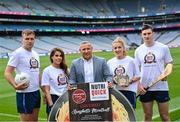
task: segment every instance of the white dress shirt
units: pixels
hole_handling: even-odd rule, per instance
[[[84,61],[84,69],[85,77],[85,81],[86,83],[90,82],[94,82],[93,68],[93,62],[92,57],[91,59],[87,61],[88,60],[83,59]]]

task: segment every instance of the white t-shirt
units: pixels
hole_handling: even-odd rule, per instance
[[[170,53],[168,46],[165,45],[161,43],[157,42],[153,45],[154,46],[148,47],[144,44],[137,48],[135,52],[135,61],[137,65],[141,67],[140,69],[141,73],[141,78],[140,82],[146,87],[153,81],[158,78],[158,77],[162,72],[164,70],[164,66],[165,64],[173,61],[173,60]],[[149,91],[165,91],[169,90],[167,81],[161,81],[159,82],[149,89]]]
[[[29,74],[30,78],[30,80],[29,87],[23,90],[17,90],[17,92],[23,92],[23,93],[36,91],[37,90],[39,89],[39,73],[40,65],[39,56],[36,52],[32,50],[33,51],[28,51],[22,47],[19,48],[14,51],[10,57],[8,64],[10,66],[15,67],[16,74],[21,74],[19,73],[24,72],[28,74]]]
[[[131,57],[127,56],[123,59],[118,59],[115,57],[111,59],[107,62],[109,68],[112,75],[114,76],[117,69],[121,70],[121,74],[124,75],[126,75],[130,78],[128,79],[132,79],[134,75],[135,76],[139,76],[139,71],[137,67],[136,67],[134,63],[134,59]],[[137,91],[137,84],[139,83],[135,82],[131,84],[127,87],[121,87],[118,85],[116,85],[116,88],[119,90],[126,90],[131,91],[136,93]]]
[[[56,68],[51,65],[47,67],[44,70],[42,75],[41,86],[50,86],[50,94],[61,96],[67,89],[67,84],[66,80],[68,80],[64,77],[65,75],[64,71],[62,69]]]

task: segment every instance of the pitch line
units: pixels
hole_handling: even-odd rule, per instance
[[[173,112],[180,109],[180,107],[172,109],[171,109],[169,113]],[[153,115],[153,119],[159,117],[161,115],[158,114],[154,116]]]
[[[0,94],[0,99],[2,99],[15,96],[15,95],[14,91],[13,93],[8,93],[1,95]]]

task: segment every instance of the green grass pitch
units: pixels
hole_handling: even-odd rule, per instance
[[[0,59],[0,121],[19,121],[19,117],[17,112],[16,111],[15,92],[15,91],[8,83],[4,78],[4,75],[3,75],[7,62],[8,59]],[[180,120],[180,104],[179,106],[180,100],[180,96],[179,92],[180,88],[179,82],[180,84],[180,48],[174,48],[170,50],[174,60],[174,68],[173,72],[168,78],[170,90],[170,94],[171,100],[169,106],[171,113],[171,120],[176,120],[176,121]],[[143,114],[141,106],[139,101],[137,99],[137,107],[136,112],[137,120],[143,120]],[[112,52],[99,52],[93,54],[99,56],[106,58],[106,61],[114,56]],[[71,64],[72,60],[79,57],[81,55],[77,54],[70,54],[66,55],[66,61],[69,67]],[[45,121],[46,119],[45,106],[42,101],[42,103],[39,116],[39,120]],[[50,64],[49,57],[41,57],[41,71],[47,66]],[[154,113],[153,118],[154,116],[155,120],[159,120],[158,115],[157,105],[155,105],[154,108]],[[133,50],[129,50],[131,51],[128,51],[128,55],[133,56],[134,51]]]

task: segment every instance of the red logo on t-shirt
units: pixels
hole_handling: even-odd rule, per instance
[[[86,94],[85,91],[81,89],[78,89],[74,91],[72,95],[72,97],[73,101],[77,104],[81,104],[81,103],[85,102],[86,98]]]

